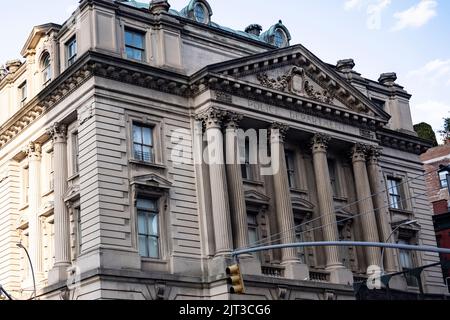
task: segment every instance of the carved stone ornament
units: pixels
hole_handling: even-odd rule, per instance
[[[25,153],[30,157],[35,156],[39,156],[41,153],[41,144],[33,142],[29,142],[28,144],[23,151]]]
[[[302,93],[303,89],[302,83],[304,83],[304,74],[305,74],[303,69],[298,67],[294,67],[288,71],[286,74],[281,76],[276,79],[270,78],[267,73],[262,73],[257,75],[257,78],[261,85],[271,89],[282,91],[288,91],[294,93]]]
[[[366,145],[361,143],[356,143],[352,149],[352,160],[355,161],[366,161],[366,156],[368,152],[369,148],[370,147]]]
[[[243,115],[233,112],[227,112],[227,115],[225,120],[227,129],[238,129],[240,121],[243,119]]]
[[[270,137],[270,138],[272,142],[280,141],[284,141],[288,132],[290,128],[288,125],[282,123],[276,122],[275,122],[271,125],[269,133]]]
[[[227,111],[216,107],[211,107],[202,113],[196,116],[196,120],[199,121],[203,121],[206,127],[206,129],[211,128],[221,128],[223,121],[227,119],[226,118],[228,113]]]
[[[328,150],[328,145],[331,139],[331,136],[321,133],[316,133],[313,137],[311,141],[312,149],[313,152],[326,152],[327,148]]]
[[[66,141],[67,135],[67,125],[56,122],[51,127],[47,129],[47,134],[52,137],[53,141],[56,142],[62,142]]]
[[[370,146],[369,148],[368,146],[367,154],[369,161],[373,163],[378,163],[379,159],[382,155],[382,148],[377,146]]]

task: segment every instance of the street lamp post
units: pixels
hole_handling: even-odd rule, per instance
[[[393,230],[388,237],[384,242],[388,242],[392,236],[400,227],[412,224],[417,222],[417,220],[409,220],[400,224],[395,228]],[[381,273],[384,274],[384,258],[383,260],[385,248],[383,246],[381,253],[380,263],[381,269]]]
[[[25,252],[27,256],[31,269],[32,277],[33,281],[34,293],[34,300],[36,297],[36,283],[34,271],[33,265],[29,254],[27,249],[21,244],[23,243],[18,243],[17,245],[18,247],[23,249]]]

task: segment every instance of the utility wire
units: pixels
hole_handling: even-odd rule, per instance
[[[295,230],[300,227],[311,223],[321,219],[326,214],[322,214],[321,216],[315,218],[297,225],[292,228],[270,235],[268,238],[257,241],[251,244],[250,248],[256,246],[266,243],[273,242],[274,240],[273,238],[285,233]],[[340,211],[344,209],[355,205],[361,202],[372,198],[383,193],[387,193],[395,187],[391,187],[384,190],[380,192],[375,193],[368,197],[355,201],[344,206],[339,208]],[[416,180],[420,178],[439,171],[439,169],[437,170],[422,174],[404,181],[396,186],[401,186],[410,182]],[[336,213],[334,211],[328,214]],[[244,248],[237,248],[240,249],[246,249]],[[382,208],[378,208],[378,210]]]
[[[278,241],[286,237],[285,236],[274,238],[290,231],[295,230],[301,227],[312,223],[320,219],[326,215],[324,213],[320,216],[302,223],[291,228],[271,235],[268,238],[260,240],[251,244],[248,248],[250,248],[261,245],[267,243]],[[380,194],[387,193],[395,187],[391,187],[384,190],[380,192],[372,194],[371,196],[348,204],[344,206],[339,208],[339,210],[352,206],[360,202],[364,201]],[[427,175],[437,172],[438,170],[428,172],[409,179],[397,185],[397,187],[418,179]],[[372,211],[367,213],[362,213],[336,222],[342,222],[353,219],[355,217],[370,213],[390,206],[390,204],[376,209]],[[313,229],[305,231],[300,233],[301,234],[323,228],[331,224],[326,224]],[[429,191],[403,200],[401,201],[406,201],[421,196],[426,195]],[[437,190],[431,190],[432,192]],[[238,248],[241,249],[246,249],[244,248]],[[335,213],[336,211],[331,212]]]

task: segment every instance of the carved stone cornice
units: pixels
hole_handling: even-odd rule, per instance
[[[197,115],[196,118],[197,121],[202,121],[207,129],[215,128],[219,128],[220,129],[222,127],[223,121],[227,119],[228,112],[227,111],[220,108],[214,107],[212,107]]]
[[[356,143],[352,148],[351,153],[353,163],[354,162],[359,161],[363,161],[365,162],[367,158],[368,151],[370,147],[367,145],[360,143]]]
[[[427,151],[432,145],[429,141],[410,135],[397,131],[386,129],[385,128],[377,132],[377,139],[379,139],[382,146],[403,151],[405,152],[412,153],[419,155]]]
[[[53,139],[53,143],[65,143],[67,140],[67,125],[56,122],[51,127],[47,129],[47,134]]]
[[[311,140],[311,144],[312,150],[313,153],[318,152],[327,152],[329,141],[330,143],[331,137],[329,135],[321,133],[316,133]]]

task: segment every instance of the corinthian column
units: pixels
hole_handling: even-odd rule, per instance
[[[227,185],[225,163],[223,137],[221,128],[226,112],[217,108],[211,108],[198,118],[205,122],[206,126],[206,132],[208,143],[208,153],[212,207],[214,230],[216,249],[216,256],[225,256],[231,254],[233,246],[232,239],[232,235],[230,219],[230,212],[227,193]]]
[[[339,237],[335,212],[333,193],[328,165],[327,152],[328,144],[331,138],[327,135],[318,133],[312,138],[312,150],[317,194],[322,225],[325,227],[323,229],[324,241],[338,241]],[[334,246],[325,246],[326,260],[326,266],[327,270],[343,269],[344,267],[341,261],[338,247]]]
[[[54,215],[55,235],[54,239],[55,255],[55,263],[49,275],[49,283],[53,284],[61,281],[65,281],[67,277],[67,267],[71,265],[70,252],[70,219],[68,209],[64,201],[64,196],[67,190],[67,126],[56,122],[47,132],[53,138],[54,170]]]
[[[359,213],[361,217],[364,239],[367,242],[378,242],[379,240],[375,216],[373,210],[374,210],[368,175],[366,164],[366,158],[367,146],[361,144],[357,144],[353,147],[352,154],[352,159],[357,196]],[[378,266],[380,261],[380,252],[379,248],[369,247],[365,249],[367,262],[368,266]]]
[[[383,173],[379,163],[379,159],[381,156],[381,148],[375,147],[370,147],[368,151],[368,171],[370,184],[372,193],[375,194],[373,201],[378,224],[378,232],[381,243],[386,241],[393,242],[389,238],[391,231],[389,206],[388,197],[386,191]],[[384,268],[387,273],[396,273],[395,258],[392,249],[386,249],[384,255]]]
[[[41,144],[30,142],[26,151],[28,155],[29,170],[29,188],[28,192],[29,206],[28,210],[29,232],[29,252],[32,265],[36,274],[37,281],[42,278],[43,271],[42,258],[42,230],[39,216],[41,204],[40,176],[41,166]]]
[[[232,229],[234,237],[234,244],[236,248],[247,248],[249,244],[247,215],[242,175],[240,161],[238,136],[237,132],[238,128],[238,123],[243,117],[234,113],[229,113],[227,118],[225,134],[226,152],[226,159],[227,177],[230,205],[231,213]]]

